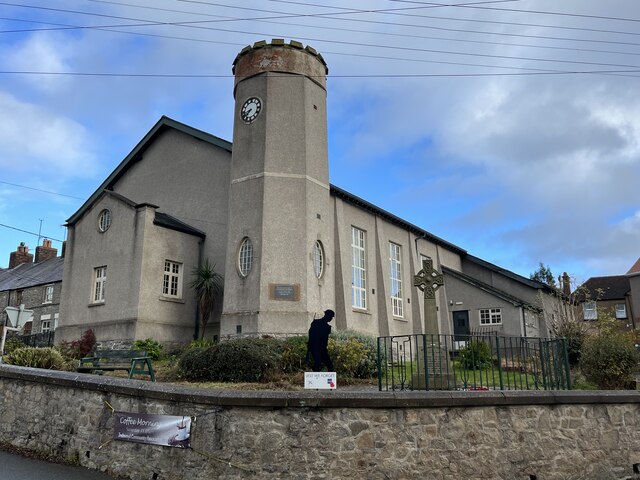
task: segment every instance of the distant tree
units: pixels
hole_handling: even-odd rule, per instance
[[[211,264],[207,258],[204,263],[193,271],[194,280],[190,283],[190,287],[194,290],[195,297],[198,302],[200,313],[200,339],[204,338],[205,330],[210,317],[218,302],[223,293],[224,279],[222,275],[215,271],[215,264]]]
[[[550,268],[550,267],[545,265],[544,263],[540,262],[539,267],[536,271],[530,274],[530,279],[538,281],[547,285],[553,288],[558,288],[558,285]]]

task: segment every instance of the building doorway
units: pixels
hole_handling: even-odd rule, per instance
[[[468,309],[463,311],[456,311],[452,312],[453,317],[454,337],[454,341],[464,341],[468,340],[468,335],[470,334],[469,317],[469,313]]]

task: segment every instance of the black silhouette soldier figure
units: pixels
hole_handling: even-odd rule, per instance
[[[308,350],[314,358],[313,371],[317,372],[321,371],[322,364],[326,365],[329,372],[334,371],[333,364],[329,356],[327,348],[328,342],[328,338],[331,332],[331,325],[328,324],[334,318],[335,314],[333,310],[327,309],[324,313],[323,317],[312,321],[309,331]]]

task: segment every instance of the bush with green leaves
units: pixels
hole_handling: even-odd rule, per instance
[[[23,341],[16,337],[12,337],[12,338],[7,339],[4,347],[4,352],[5,354],[9,354],[19,348],[23,348],[27,346],[26,345]]]
[[[97,341],[94,333],[92,329],[89,329],[84,332],[79,340],[74,340],[70,342],[62,342],[58,347],[58,349],[65,358],[76,359],[80,359],[89,355],[95,348]]]
[[[276,339],[248,338],[241,338],[222,342],[217,345],[217,351],[210,369],[214,380],[232,382],[258,382],[267,378],[269,373],[276,370],[280,363],[281,353],[281,342]]]
[[[161,360],[164,346],[159,342],[150,338],[142,340],[136,340],[132,346],[132,350],[144,350],[149,357],[153,360]]]
[[[328,350],[338,374],[347,378],[371,378],[377,374],[377,347],[374,339],[363,334],[352,332],[340,332],[340,334],[330,337]]]
[[[285,339],[282,344],[281,365],[282,371],[286,373],[293,373],[306,369],[308,365],[307,347],[308,339],[306,336],[297,336]]]
[[[194,349],[194,348],[198,348],[202,349],[211,347],[219,343],[215,340],[211,339],[197,339],[192,341],[186,346],[185,350]]]
[[[618,332],[607,332],[599,335],[590,337],[585,340],[582,347],[580,361],[580,368],[586,379],[594,383],[601,389],[625,389],[633,386],[633,374],[639,370],[640,363],[640,356],[636,349],[633,341],[628,335]]]
[[[217,345],[206,348],[197,347],[189,348],[182,353],[178,363],[180,375],[187,380],[202,381],[212,380],[212,375],[210,371],[210,367],[217,352]]]
[[[15,350],[11,353],[2,358],[7,364],[26,367],[57,370],[68,370],[68,365],[61,353],[57,349],[48,347],[44,348],[34,347],[23,347]]]
[[[478,340],[472,340],[459,350],[459,357],[461,368],[472,370],[485,369],[492,365],[492,359],[491,348],[488,343]]]

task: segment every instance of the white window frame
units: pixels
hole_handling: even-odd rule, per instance
[[[244,237],[241,242],[238,252],[237,267],[239,275],[243,278],[247,277],[251,271],[253,262],[253,243],[249,237]]]
[[[390,270],[391,301],[393,316],[396,317],[403,318],[404,316],[402,285],[402,248],[400,245],[390,242],[389,254]]]
[[[585,321],[597,320],[598,318],[597,310],[597,306],[595,301],[583,302],[583,315]]]
[[[316,240],[314,244],[313,253],[313,268],[315,276],[319,279],[323,277],[325,262],[325,257],[324,248],[320,240]]]
[[[107,266],[102,266],[94,268],[93,276],[92,303],[98,304],[105,302],[105,293],[107,273]]]
[[[366,231],[360,229],[356,227],[352,226],[352,240],[351,244],[352,254],[352,307],[359,309],[366,310],[367,306],[367,294],[366,289],[367,285],[366,270]]]
[[[41,315],[40,320],[40,333],[45,333],[52,330],[51,325],[51,315],[49,314],[44,314],[46,315]]]
[[[164,264],[163,279],[162,294],[164,297],[182,299],[183,267],[182,263],[177,262],[165,259]]]
[[[615,305],[615,315],[616,319],[627,319],[626,303],[619,303]]]
[[[99,213],[98,220],[98,230],[102,233],[106,232],[109,228],[111,224],[111,213],[109,209],[104,209]]]
[[[46,285],[44,288],[44,293],[43,304],[53,303],[54,289],[54,285]]]
[[[479,310],[479,321],[481,326],[492,325],[502,325],[502,315],[501,308],[486,308]]]

